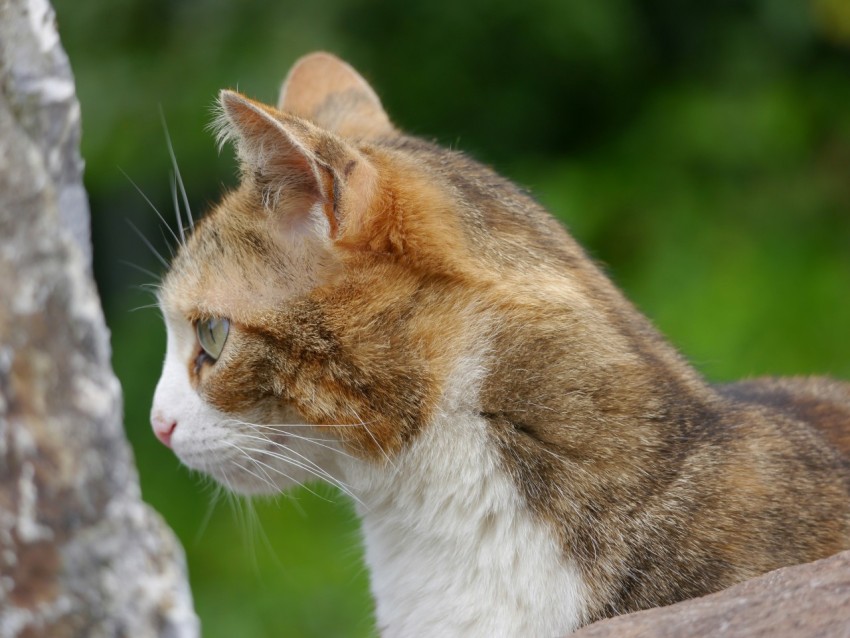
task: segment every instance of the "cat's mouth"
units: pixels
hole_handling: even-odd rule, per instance
[[[316,432],[314,426],[299,423],[266,425],[226,419],[218,424],[202,426],[198,432],[176,433],[172,441],[173,451],[187,467],[207,475],[231,491],[246,495],[275,494],[294,486],[317,480],[338,484],[337,456],[342,454],[335,442]]]

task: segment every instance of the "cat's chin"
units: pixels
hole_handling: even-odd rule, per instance
[[[290,486],[284,486],[272,485],[264,481],[259,480],[252,476],[239,475],[235,474],[228,474],[226,478],[213,475],[214,480],[229,491],[236,494],[247,497],[262,497],[275,496],[299,484],[295,483]]]
[[[228,463],[212,467],[194,468],[232,493],[248,497],[274,496],[300,485],[296,480],[271,481],[268,477],[246,471],[243,467]]]
[[[300,484],[296,480],[268,471],[261,472],[257,469],[247,469],[240,460],[236,460],[228,455],[223,458],[218,458],[210,454],[185,453],[181,454],[181,450],[175,450],[182,463],[189,468],[211,479],[232,493],[244,496],[271,496],[279,494]],[[273,474],[276,480],[271,480]]]

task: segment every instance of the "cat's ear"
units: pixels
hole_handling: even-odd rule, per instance
[[[294,64],[282,85],[277,109],[311,120],[323,128],[343,136],[359,138],[377,137],[392,134],[394,129],[375,92],[362,76],[349,65],[331,54],[320,51],[303,57]]]
[[[376,170],[363,154],[340,138],[298,117],[277,110],[232,91],[225,90],[220,93],[221,116],[217,124],[219,144],[231,141],[235,143],[245,179],[252,181],[267,208],[283,216],[283,225],[290,230],[324,233],[332,240],[341,240],[344,230],[356,228],[362,221],[375,192]]]

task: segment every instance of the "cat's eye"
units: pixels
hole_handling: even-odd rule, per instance
[[[227,319],[215,318],[203,320],[197,322],[195,327],[198,341],[205,354],[215,362],[220,356],[228,336],[229,330],[229,322]]]

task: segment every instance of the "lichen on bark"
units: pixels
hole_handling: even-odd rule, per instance
[[[170,530],[141,499],[131,453],[121,426],[121,390],[110,366],[109,336],[92,278],[88,205],[82,183],[82,161],[79,155],[80,116],[70,68],[56,32],[54,13],[46,0],[0,0],[0,638],[30,636],[198,636],[198,622],[192,607],[182,550]]]

